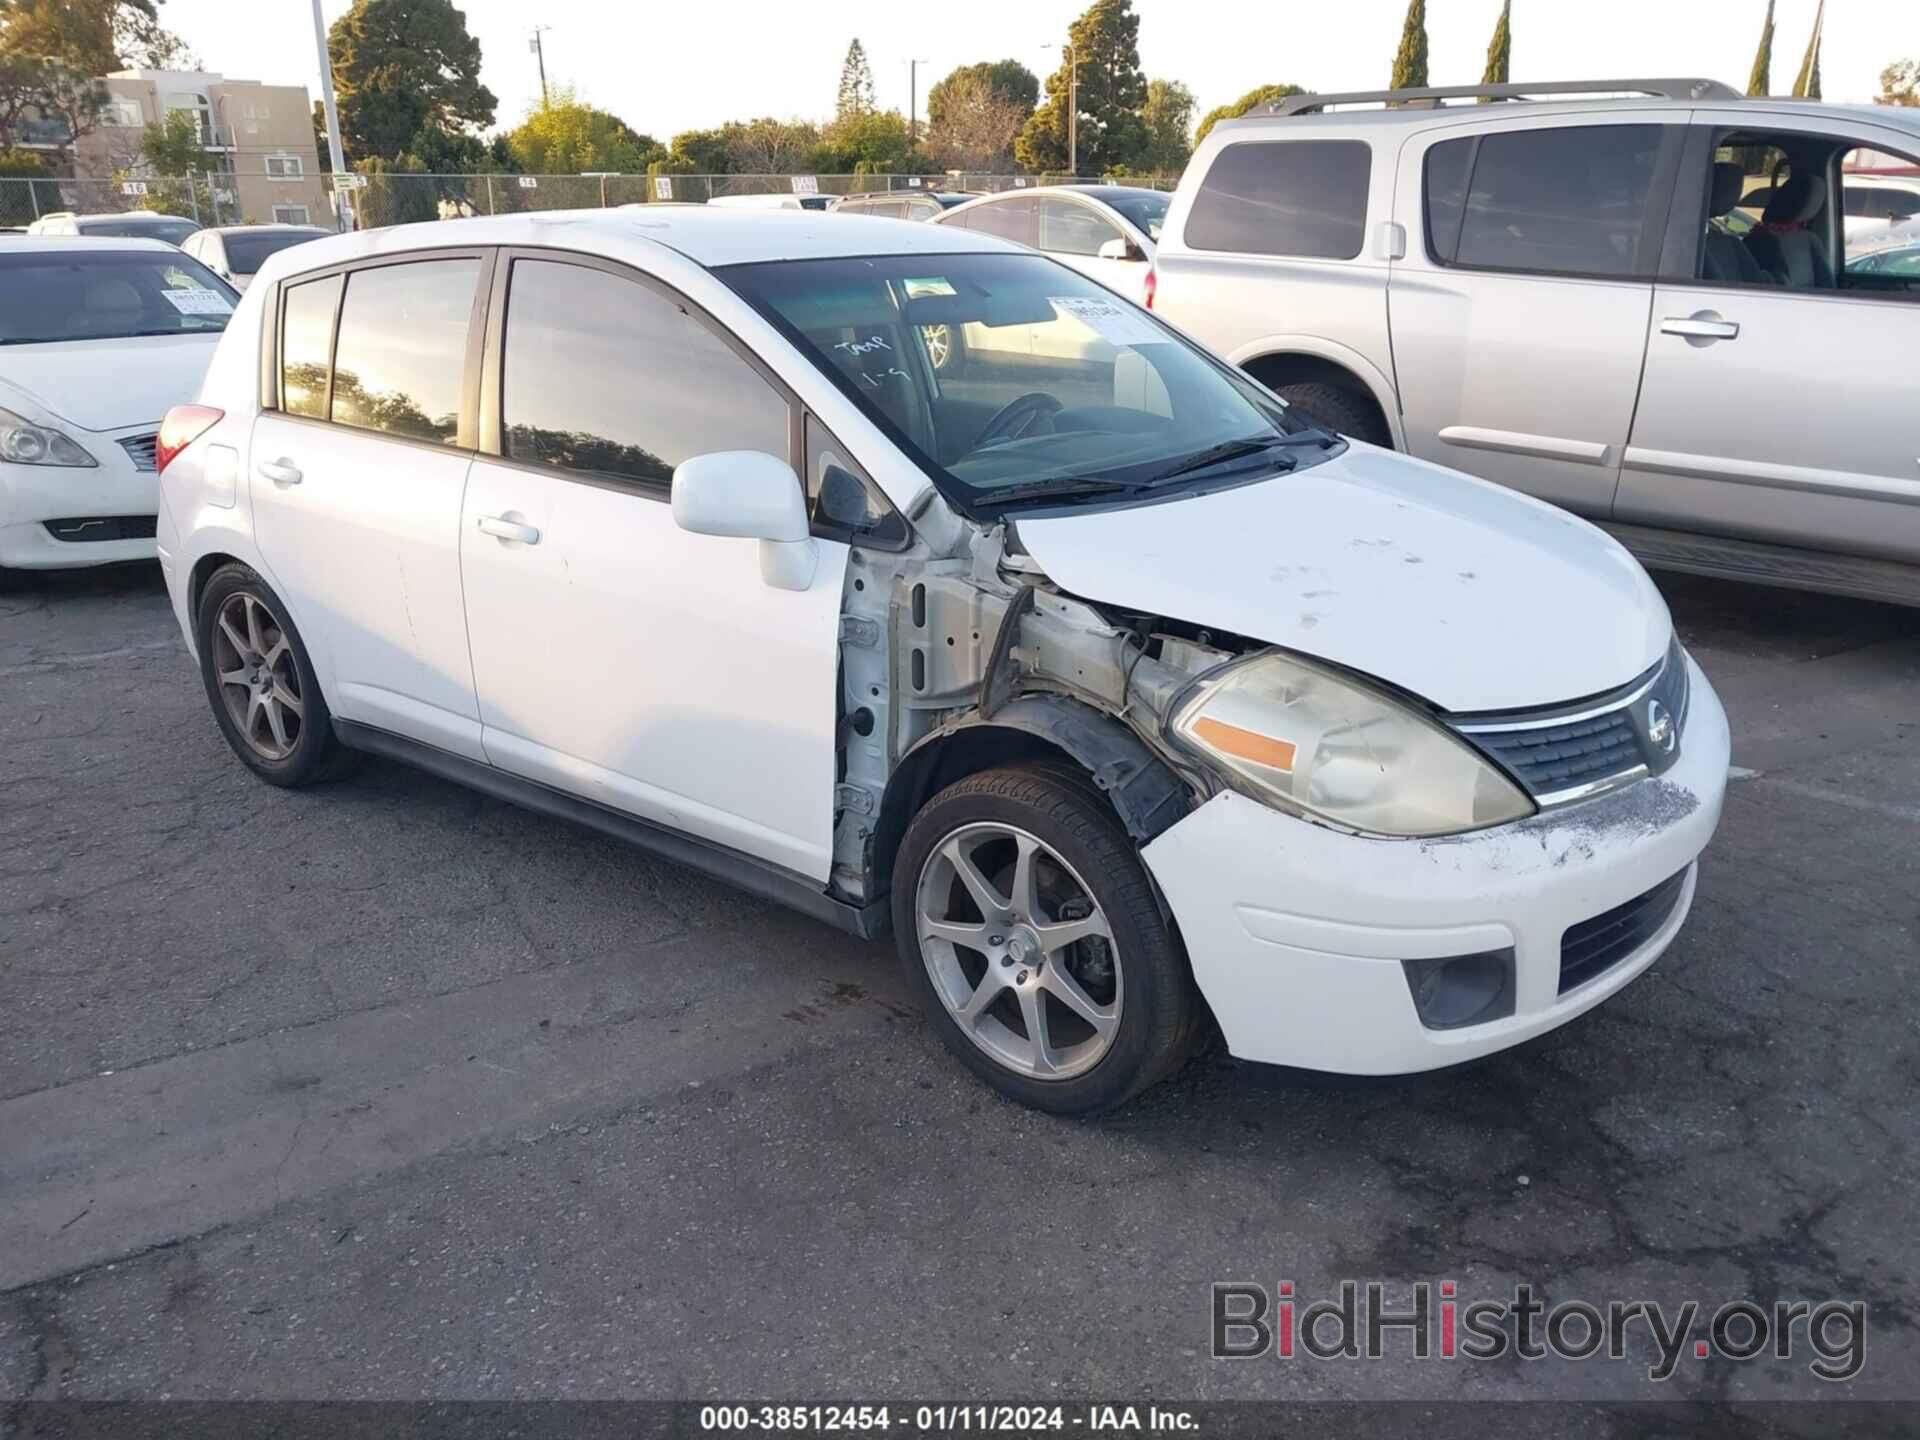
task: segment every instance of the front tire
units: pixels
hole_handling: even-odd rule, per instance
[[[1010,1099],[1057,1114],[1092,1114],[1115,1107],[1170,1074],[1192,1051],[1204,1013],[1188,965],[1163,915],[1137,851],[1104,798],[1083,776],[1062,766],[1035,765],[981,772],[950,785],[926,805],[909,826],[894,865],[893,916],[900,958],[934,1028],[960,1061]]]
[[[217,570],[204,586],[196,615],[196,638],[203,681],[219,727],[236,755],[261,778],[276,786],[297,787],[335,779],[349,769],[353,756],[335,737],[330,714],[304,645],[282,601],[252,568],[234,561]]]
[[[1343,386],[1320,382],[1302,382],[1276,387],[1276,393],[1313,423],[1338,435],[1385,448],[1392,448],[1392,440],[1385,421],[1371,399]]]

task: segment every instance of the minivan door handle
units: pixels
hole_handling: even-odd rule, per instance
[[[1704,311],[1688,317],[1665,317],[1661,322],[1662,333],[1703,341],[1731,340],[1738,337],[1740,328],[1738,323],[1724,320],[1716,312]]]
[[[284,457],[274,460],[261,460],[256,463],[257,474],[279,486],[291,486],[300,484],[303,478],[302,471],[290,460]]]
[[[483,532],[499,539],[529,545],[537,544],[542,536],[538,528],[501,516],[480,516],[477,521],[477,527]]]

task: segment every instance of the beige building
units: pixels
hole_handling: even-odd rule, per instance
[[[221,223],[332,223],[328,189],[322,181],[313,131],[311,102],[306,88],[229,79],[215,73],[135,69],[103,77],[110,99],[97,127],[74,145],[75,178],[107,179],[122,173],[138,175],[144,126],[160,123],[172,110],[193,114],[210,158],[212,200]]]

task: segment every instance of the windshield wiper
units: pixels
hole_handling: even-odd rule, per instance
[[[979,498],[981,504],[996,505],[1030,499],[1077,499],[1103,495],[1134,493],[1147,487],[1142,483],[1088,478],[1063,478],[1031,481],[983,491]]]
[[[1247,458],[1298,443],[1297,437],[1278,434],[1268,434],[1225,441],[1200,451],[1153,477],[1154,482],[1165,481],[1236,460]],[[1289,467],[1296,462],[1289,460]]]

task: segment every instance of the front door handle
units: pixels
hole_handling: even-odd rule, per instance
[[[1665,317],[1661,322],[1662,333],[1703,341],[1730,340],[1738,338],[1740,326],[1736,323],[1724,320],[1714,312],[1706,311],[1687,317]]]
[[[262,460],[257,462],[256,469],[261,476],[275,484],[283,487],[301,484],[303,477],[302,471],[290,460],[284,457],[274,460]]]
[[[501,516],[480,516],[477,521],[478,528],[483,532],[502,540],[528,545],[537,544],[542,536],[538,528]]]

